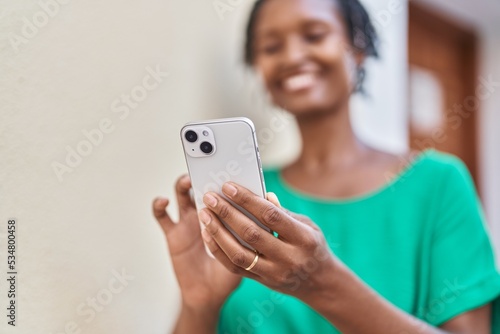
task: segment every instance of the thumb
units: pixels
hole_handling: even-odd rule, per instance
[[[278,198],[275,193],[271,192],[268,192],[267,195],[267,200],[274,204],[276,206],[281,208],[281,205]]]

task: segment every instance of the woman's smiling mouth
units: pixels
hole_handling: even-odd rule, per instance
[[[286,78],[281,81],[281,87],[284,91],[288,93],[292,93],[312,88],[317,82],[317,76],[313,73],[309,72],[307,73],[302,73],[293,75]]]

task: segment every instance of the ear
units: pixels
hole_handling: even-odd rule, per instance
[[[354,54],[354,56],[357,67],[360,67],[364,62],[366,58],[365,54],[363,52],[359,51],[355,51]]]

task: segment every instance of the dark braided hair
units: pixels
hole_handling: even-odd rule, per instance
[[[331,0],[337,2],[348,33],[349,40],[354,50],[361,53],[366,57],[371,57],[378,58],[378,37],[376,31],[366,10],[359,0]],[[248,66],[252,66],[254,59],[253,41],[254,37],[254,29],[259,12],[266,0],[257,0],[254,5],[251,11],[246,30],[246,35],[244,61]],[[361,64],[357,69],[357,81],[355,91],[364,91],[362,86],[365,76],[365,69]]]

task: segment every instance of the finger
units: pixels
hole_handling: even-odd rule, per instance
[[[267,200],[269,201],[278,207],[282,208],[278,198],[275,193],[271,192],[268,192],[267,195]]]
[[[281,238],[293,243],[297,242],[302,242],[302,238],[307,232],[304,228],[305,226],[294,218],[286,213],[283,209],[256,195],[247,189],[232,182],[230,183],[225,183],[222,188],[223,193],[235,203],[243,208],[253,215],[262,223],[273,231],[277,232]]]
[[[286,213],[300,222],[305,224],[314,228],[318,228],[317,227],[307,216],[295,213],[286,209],[282,207],[276,194],[272,192],[268,192],[267,195],[267,200],[274,204],[275,205],[283,209]]]
[[[257,279],[259,276],[255,274],[250,271],[246,271],[244,268],[237,266],[229,260],[229,259],[219,246],[211,236],[210,234],[206,229],[202,229],[201,233],[203,239],[209,250],[216,259],[218,261],[227,269],[231,272],[242,276],[246,276],[250,278]]]
[[[194,209],[195,208],[194,204],[191,199],[190,193],[191,183],[190,177],[186,174],[178,178],[176,182],[175,187],[176,195],[179,208],[179,214],[181,215],[190,209]]]
[[[154,200],[152,205],[153,211],[153,213],[156,219],[164,231],[167,232],[167,230],[175,225],[166,211],[166,209],[170,201],[166,198],[161,198],[159,197]]]
[[[320,230],[318,226],[313,222],[312,222],[310,218],[304,215],[293,212],[283,208],[283,209],[288,215],[292,217],[296,220],[316,230]]]
[[[205,225],[205,229],[220,248],[224,254],[224,256],[214,254],[227,268],[233,272],[237,271],[241,274],[247,271],[243,268],[249,267],[255,259],[255,252],[254,252],[240,244],[237,240],[223,225],[220,220],[216,217],[214,213],[207,209],[202,209],[200,212],[200,220]],[[252,269],[253,274],[261,275],[269,266],[269,264],[264,257],[260,257],[260,261]],[[234,268],[234,266],[238,267],[239,269]]]
[[[305,220],[308,219],[307,217],[299,214],[297,214],[282,207],[280,202],[278,198],[275,193],[271,192],[268,192],[266,196],[266,199],[278,207],[282,208],[284,212],[301,222],[306,223]]]
[[[232,229],[242,240],[261,253],[268,255],[268,257],[279,257],[279,250],[283,250],[282,241],[276,238],[269,232],[265,230],[232,205],[229,202],[219,195],[211,192],[206,194],[203,198],[205,205]]]

